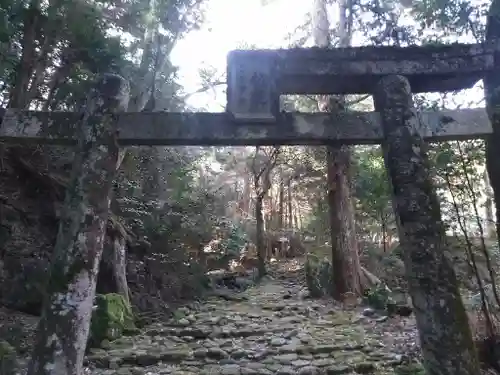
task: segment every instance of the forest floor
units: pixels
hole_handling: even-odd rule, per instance
[[[270,276],[258,285],[236,295],[229,301],[222,298],[212,298],[195,308],[185,308],[170,321],[146,327],[141,334],[133,337],[125,337],[109,344],[106,349],[93,350],[87,358],[87,374],[98,375],[222,374],[229,375],[260,374],[299,375],[360,373],[367,374],[394,374],[395,367],[409,359],[417,350],[415,324],[413,318],[389,317],[378,316],[361,307],[345,308],[328,301],[308,299],[298,276],[297,265],[290,262],[274,265]]]

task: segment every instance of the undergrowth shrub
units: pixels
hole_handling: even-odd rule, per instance
[[[333,269],[331,263],[326,257],[320,258],[313,254],[307,254],[305,266],[305,274],[306,284],[312,298],[318,298],[332,294],[330,293],[333,283]]]
[[[377,310],[384,310],[384,311],[388,310],[388,305],[392,303],[392,299],[389,291],[385,283],[380,283],[382,284],[377,285],[372,288],[365,290],[363,296],[364,302],[373,308]]]

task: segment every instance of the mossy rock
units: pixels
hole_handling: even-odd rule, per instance
[[[332,278],[333,276],[331,264],[327,258],[320,259],[320,258],[313,254],[308,254],[306,260],[305,268],[306,284],[312,298],[319,298],[330,294],[330,292],[332,285]]]
[[[363,296],[364,302],[374,309],[383,311],[388,309],[388,305],[393,305],[393,302],[389,291],[384,283],[375,286],[365,291]]]
[[[114,293],[102,295],[96,295],[96,308],[93,312],[91,323],[89,342],[90,347],[98,347],[104,340],[113,341],[125,334],[135,334],[138,330],[135,324],[135,318],[131,307],[121,295]]]
[[[16,373],[17,365],[17,354],[15,349],[6,341],[0,339],[0,374],[10,375]]]
[[[391,316],[396,315],[407,316],[412,315],[413,309],[408,300],[408,296],[400,291],[390,291],[384,282],[369,289],[364,291],[363,298],[363,302],[379,312],[383,312]]]
[[[401,365],[395,368],[394,374],[397,375],[426,375],[427,373],[422,364],[418,363],[411,363],[409,364]]]

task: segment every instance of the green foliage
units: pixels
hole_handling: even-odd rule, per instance
[[[476,37],[480,38],[484,34],[484,29],[478,21],[486,14],[489,2],[485,1],[460,1],[438,0],[429,0],[427,1],[414,1],[413,15],[416,21],[420,23],[420,29],[425,29],[434,27],[446,32],[453,32],[459,34],[463,34],[474,31]]]
[[[188,249],[197,249],[217,237],[216,231],[221,230],[225,233],[221,236],[226,242],[233,227],[224,217],[226,201],[224,196],[218,192],[209,191],[199,184],[196,178],[197,165],[205,154],[201,153],[194,153],[184,148],[179,149],[165,149],[161,154],[161,164],[165,172],[158,173],[155,166],[150,163],[145,153],[137,151],[127,160],[124,174],[120,180],[120,196],[117,200],[119,204],[116,213],[122,217],[124,223],[140,237],[144,237],[154,244],[155,252],[161,254]],[[232,250],[238,246],[236,231],[228,247]],[[217,248],[225,248],[225,243]],[[158,178],[153,178],[156,172]],[[133,168],[138,165],[138,169]]]
[[[388,176],[386,170],[380,147],[368,146],[354,148],[352,160],[352,166],[353,194],[356,200],[356,218],[359,225],[359,229],[362,230],[364,235],[370,238],[373,233],[381,233],[385,231],[386,235],[395,231],[395,224],[391,201],[391,194]],[[316,195],[315,204],[312,208],[311,213],[306,224],[306,230],[324,240],[329,239],[329,212],[327,199],[324,193],[321,192]],[[324,157],[324,155],[318,155],[318,157]]]
[[[392,256],[397,258],[403,260],[403,246],[400,245],[398,246],[392,250],[391,254]]]
[[[357,202],[358,221],[362,223],[364,229],[373,232],[385,232],[385,236],[394,226],[394,219],[391,201],[391,193],[388,181],[389,181],[380,147],[361,147],[356,150],[353,158],[354,192]]]
[[[152,251],[156,254],[168,255],[177,252],[184,252],[188,249],[197,249],[209,244],[212,252],[216,254],[221,264],[238,257],[247,240],[246,232],[242,226],[224,217],[224,212],[220,210],[221,205],[225,205],[224,198],[205,191],[195,184],[194,180],[191,176],[180,173],[172,173],[167,179],[179,178],[176,185],[172,184],[172,189],[178,189],[177,193],[163,200],[155,199],[147,199],[149,196],[125,195],[119,199],[119,213],[127,227],[131,228],[140,237],[147,238],[152,244]],[[194,263],[191,267],[197,267]],[[183,181],[179,181],[182,177]]]
[[[313,298],[318,298],[322,296],[323,292],[319,280],[315,276],[315,272],[317,268],[317,258],[315,259],[310,253],[307,257],[304,270],[305,270],[305,278],[307,287],[310,293]]]
[[[96,304],[97,308],[93,311],[90,330],[89,341],[90,346],[97,347],[105,340],[113,341],[119,338],[124,334],[136,332],[135,319],[131,307],[126,301],[124,297],[118,294],[111,293],[109,294],[96,296]]]
[[[22,76],[33,79],[36,83],[29,94],[21,93],[28,104],[42,105],[45,109],[80,110],[88,90],[85,83],[94,75],[106,72],[120,73],[131,80],[133,95],[139,88],[150,69],[155,69],[159,79],[156,89],[167,98],[173,97],[170,87],[175,86],[171,80],[176,69],[168,62],[173,43],[187,32],[198,28],[203,19],[203,1],[193,0],[170,1],[162,0],[152,2],[145,0],[134,0],[121,4],[111,1],[73,1],[65,0],[38,7],[36,2],[31,2],[33,8],[28,8],[25,0],[0,1],[0,69],[4,102],[15,88],[15,84]],[[19,70],[22,55],[32,56],[32,69]],[[34,33],[24,38],[24,22],[35,25]],[[156,32],[161,43],[152,43],[146,38]],[[165,57],[160,67],[154,64],[158,53]],[[40,47],[33,51],[31,45]]]
[[[226,253],[232,256],[239,256],[241,248],[245,245],[248,240],[247,235],[243,228],[239,225],[234,224],[230,222],[230,232],[229,236],[227,240],[226,249]]]
[[[328,203],[325,195],[316,198],[316,204],[313,206],[307,222],[305,224],[305,230],[318,238],[318,240],[322,240],[326,241],[329,240],[329,229],[330,231],[329,222],[330,221],[329,214]]]
[[[434,146],[430,148],[429,157],[430,161],[434,168],[434,181],[440,198],[442,214],[446,225],[453,233],[462,235],[464,230],[474,233],[488,225],[483,220],[479,211],[481,207],[479,203],[483,197],[484,176],[482,172],[485,162],[485,155],[484,142],[480,140],[444,142]]]
[[[485,158],[484,143],[480,140],[473,141],[445,142],[438,144],[432,144],[429,151],[429,163],[433,166],[432,170],[434,182],[439,196],[445,224],[456,233],[462,233],[458,215],[464,223],[463,227],[470,231],[478,233],[478,224],[487,225],[482,218],[476,219],[475,209],[482,210],[481,201],[483,194],[480,187],[484,184],[483,171]],[[370,241],[374,233],[388,235],[396,232],[389,181],[380,147],[368,146],[355,148],[353,155],[352,168],[354,195],[356,202],[356,217],[360,233]],[[327,201],[324,194],[316,197],[316,203],[312,209],[305,229],[323,239],[328,239],[329,222]]]
[[[373,308],[379,310],[386,311],[389,304],[392,304],[392,300],[389,291],[387,287],[384,283],[381,283],[372,288],[365,290],[363,296],[364,302]]]
[[[306,259],[305,268],[305,274],[306,284],[312,298],[319,298],[324,296],[331,295],[331,292],[333,284],[333,269],[330,261],[326,258],[320,258],[313,254],[308,254]]]
[[[17,366],[17,354],[15,349],[6,341],[0,339],[0,374],[14,374],[16,370]]]
[[[229,220],[219,219],[218,224],[215,228],[214,236],[217,240],[212,242],[210,247],[211,247],[212,254],[216,255],[215,261],[223,267],[229,263],[232,260],[239,258],[242,250],[248,241],[248,237],[242,226]]]
[[[359,148],[355,154],[355,160],[353,164],[356,177],[355,180],[356,194],[357,198],[361,201],[361,205],[375,217],[379,216],[387,207],[387,203],[390,198],[390,194],[387,174],[381,150],[381,148],[368,147],[364,149]]]
[[[395,288],[391,291],[387,286],[385,282],[379,283],[381,284],[376,285],[369,289],[364,291],[363,296],[363,302],[373,308],[390,316],[395,315],[400,315],[407,316],[413,311],[409,304],[408,298],[408,294],[400,288]]]

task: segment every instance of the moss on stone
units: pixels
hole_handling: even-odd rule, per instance
[[[331,295],[333,273],[331,264],[327,258],[321,259],[313,254],[308,254],[306,260],[305,268],[306,284],[312,298],[319,298],[327,295]]]
[[[427,373],[421,363],[411,363],[409,364],[401,365],[395,368],[395,372],[394,370],[395,375],[426,375]]]
[[[99,295],[96,296],[96,303],[97,307],[93,312],[91,323],[90,331],[89,346],[94,347],[99,346],[104,340],[112,341],[121,337],[122,335],[137,332],[134,315],[132,309],[123,296],[115,293],[109,293],[111,294]]]
[[[380,283],[382,284],[377,285],[372,288],[365,290],[363,297],[364,302],[373,308],[377,310],[387,311],[389,305],[393,303],[389,291],[384,283]]]

